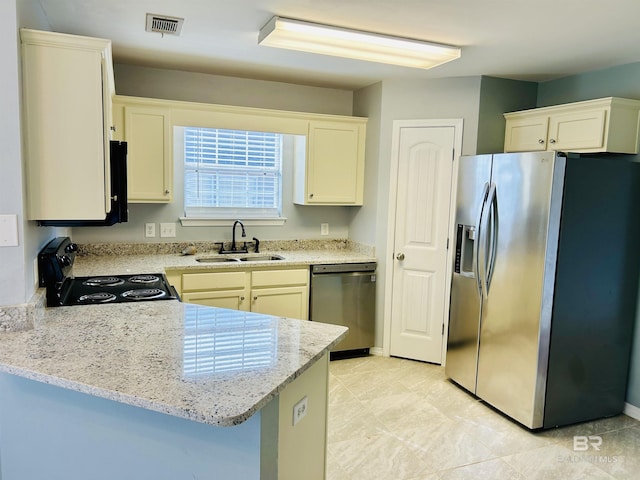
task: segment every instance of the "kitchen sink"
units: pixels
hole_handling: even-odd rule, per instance
[[[238,262],[241,260],[237,258],[227,257],[198,257],[195,259],[197,262],[206,263],[217,263],[234,262]]]
[[[278,255],[264,254],[266,255],[254,254],[239,256],[218,256],[196,257],[195,261],[202,263],[219,263],[236,262],[259,261],[272,261],[283,260],[284,257]]]
[[[247,256],[239,257],[237,258],[241,261],[272,261],[283,260],[283,257],[278,255],[249,255]]]

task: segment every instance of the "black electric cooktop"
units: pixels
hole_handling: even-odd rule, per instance
[[[169,283],[165,275],[161,273],[143,274],[110,275],[86,277],[73,277],[72,272],[73,264],[79,247],[70,241],[69,237],[58,237],[49,242],[38,256],[40,286],[46,287],[47,306],[58,306],[100,304],[179,299],[176,291]]]
[[[174,290],[169,284],[164,274],[156,273],[152,274],[122,275],[66,278],[60,289],[60,305],[76,305],[132,302],[156,300],[169,300],[178,298]]]

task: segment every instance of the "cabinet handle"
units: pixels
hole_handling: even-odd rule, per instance
[[[164,192],[165,195],[168,195],[170,192],[170,190],[166,189]]]
[[[313,198],[314,194],[312,193],[308,196],[311,198]]]
[[[253,299],[255,302],[258,298],[258,296],[254,296]]]
[[[115,125],[111,125],[113,126],[110,126],[110,130],[114,132],[118,131],[117,130],[117,127]]]
[[[240,298],[240,301],[244,301],[245,299],[244,295],[243,297],[242,295]]]
[[[540,144],[544,144],[544,140],[543,139],[539,139],[538,142]]]
[[[550,138],[549,143],[554,144],[556,143],[556,140],[555,139],[551,139]]]
[[[396,257],[397,260],[402,261],[406,258],[405,257],[404,253],[398,253]]]

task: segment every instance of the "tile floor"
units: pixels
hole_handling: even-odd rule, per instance
[[[626,415],[538,433],[532,433],[505,418],[446,379],[442,367],[403,359],[369,356],[369,357],[331,361],[330,369],[329,418],[327,480],[537,480],[640,479],[640,423]],[[600,450],[574,451],[573,435],[600,437]]]

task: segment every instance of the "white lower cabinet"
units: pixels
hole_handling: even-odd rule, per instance
[[[231,272],[213,271],[198,273],[182,273],[180,294],[183,301],[210,306],[249,311],[277,316],[308,320],[309,278],[309,268],[298,268],[296,269],[246,269]]]
[[[215,307],[232,309],[237,310],[248,310],[245,308],[246,302],[246,292],[243,290],[224,290],[220,291],[200,292],[184,292],[181,299],[186,302]]]

